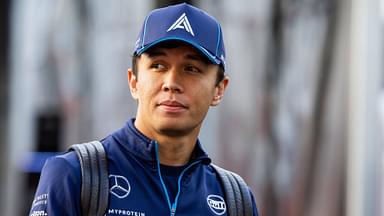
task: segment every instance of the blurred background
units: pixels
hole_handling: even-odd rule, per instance
[[[227,53],[227,61],[230,84],[223,102],[219,107],[210,110],[200,137],[203,145],[215,162],[242,175],[253,189],[261,216],[384,216],[384,166],[383,141],[384,106],[383,47],[384,0],[192,0],[188,2],[205,10],[221,21]],[[134,44],[144,18],[153,8],[181,2],[168,0],[4,0],[1,1],[0,68],[0,211],[2,215],[27,215],[42,166],[46,158],[63,151],[70,145],[102,138],[123,125],[130,117],[135,115],[136,105],[131,98],[127,84],[126,71],[130,64]]]

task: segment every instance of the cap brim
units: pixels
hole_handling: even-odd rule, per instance
[[[218,65],[222,64],[221,60],[218,59],[203,47],[197,44],[192,41],[187,40],[183,38],[173,37],[165,37],[167,38],[162,38],[146,45],[142,47],[137,49],[135,52],[135,54],[140,55],[150,48],[155,46],[162,42],[169,41],[173,40],[180,41],[184,42],[192,46],[197,49],[209,59],[213,64],[217,64]]]

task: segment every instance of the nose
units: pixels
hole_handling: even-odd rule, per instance
[[[183,91],[183,87],[182,87],[180,74],[179,74],[176,69],[168,71],[165,75],[164,73],[164,78],[162,88],[162,90],[167,92],[169,91],[173,93],[182,93]]]

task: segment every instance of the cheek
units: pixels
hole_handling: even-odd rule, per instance
[[[148,100],[155,94],[157,89],[158,89],[158,80],[156,83],[156,79],[151,79],[147,77],[142,77],[142,79],[140,79],[137,85],[138,95],[139,93],[139,98],[142,100]]]
[[[204,86],[200,86],[199,88],[193,87],[192,88],[194,92],[193,94],[195,99],[199,100],[197,102],[203,106],[206,107],[206,106],[208,107],[211,103],[215,94],[215,89],[212,89],[212,86],[208,85]]]

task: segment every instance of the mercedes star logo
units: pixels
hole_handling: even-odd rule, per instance
[[[126,197],[129,195],[131,188],[129,183],[126,177],[118,175],[110,175],[109,177],[110,181],[110,185],[112,185],[110,188],[110,193],[121,199]]]

